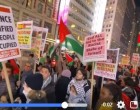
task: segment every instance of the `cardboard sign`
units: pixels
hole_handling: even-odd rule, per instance
[[[40,53],[42,42],[42,28],[41,27],[33,26],[32,40],[32,43],[31,48],[33,49],[31,49],[34,53],[36,60],[39,61],[40,57]]]
[[[117,69],[118,63],[119,49],[108,49],[107,52],[107,60],[103,62],[95,62],[95,64],[94,75],[102,77],[111,79],[115,80],[116,78]]]
[[[21,49],[31,49],[31,43],[32,35],[33,25],[33,21],[23,21],[21,22],[17,22],[17,28],[18,40],[20,48]]]
[[[43,30],[42,35],[42,41],[41,50],[43,53],[45,46],[46,40],[48,32],[48,29],[46,28],[42,28],[42,32]]]
[[[101,33],[99,34],[95,34],[91,36],[86,37],[85,40],[84,50],[83,59],[84,62],[100,61],[106,60],[107,58],[106,42],[106,40],[105,33]]]
[[[15,25],[12,12],[11,8],[9,7],[4,6],[0,5],[0,62],[5,61],[11,59],[13,59],[21,56],[19,47],[18,40],[17,38]]]
[[[129,65],[130,63],[130,57],[128,56],[122,56],[121,63],[121,65]]]
[[[132,59],[131,62],[133,65],[138,65],[140,57],[138,53],[133,53]]]

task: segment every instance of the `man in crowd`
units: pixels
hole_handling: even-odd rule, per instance
[[[35,62],[34,58],[34,54],[30,54],[29,57],[29,62],[31,66],[32,70],[34,68],[34,64]]]
[[[51,73],[49,67],[42,67],[41,73],[43,76],[43,80],[44,78],[42,89],[46,92],[47,96],[47,99],[48,103],[54,103],[55,101],[55,86],[52,79]]]
[[[25,65],[23,72],[21,76],[21,84],[23,84],[25,80],[28,75],[33,74],[32,67],[31,69],[31,65],[28,61]]]
[[[13,68],[8,62],[6,65],[6,69],[10,82],[13,95],[15,95],[16,91],[15,82],[13,75]],[[2,70],[1,74],[2,80],[0,82],[0,97],[4,95],[4,96],[8,97],[8,92],[6,83],[5,78],[4,71]]]

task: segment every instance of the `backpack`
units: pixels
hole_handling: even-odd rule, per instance
[[[124,102],[127,110],[131,110],[130,105],[130,101],[131,101],[129,97],[123,92],[122,95],[122,99]]]
[[[84,87],[85,94],[89,89],[90,91],[91,86],[91,82],[88,80],[87,79],[87,83],[85,83],[83,87]]]

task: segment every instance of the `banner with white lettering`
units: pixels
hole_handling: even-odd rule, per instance
[[[21,55],[18,42],[16,31],[13,15],[12,11],[10,7],[0,5],[0,62],[15,58],[20,57]]]
[[[107,60],[103,62],[104,61],[99,62],[95,62],[94,75],[102,77],[111,79],[115,80],[116,78],[117,69],[118,63],[119,49],[108,49],[107,52]]]
[[[18,38],[20,49],[31,49],[31,43],[32,35],[33,25],[33,21],[24,21],[20,22],[17,22],[17,30]]]

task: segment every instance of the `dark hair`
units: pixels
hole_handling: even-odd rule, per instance
[[[6,68],[10,69],[13,74],[13,72],[14,70],[12,65],[10,63],[6,63]]]
[[[127,77],[123,79],[125,83],[125,85],[133,88],[135,84],[132,78],[131,77]]]
[[[120,87],[115,84],[111,83],[109,84],[105,84],[103,87],[109,90],[113,97],[113,101],[117,103],[119,101],[122,99],[122,93],[120,88],[118,88]]]
[[[42,66],[42,68],[44,68],[48,70],[51,76],[51,68],[47,66]]]
[[[85,69],[82,68],[78,69],[77,70],[76,75],[78,71],[81,71],[82,75],[83,73],[84,79],[87,79],[87,73]]]
[[[34,54],[30,54],[29,56],[33,58],[34,56]]]

